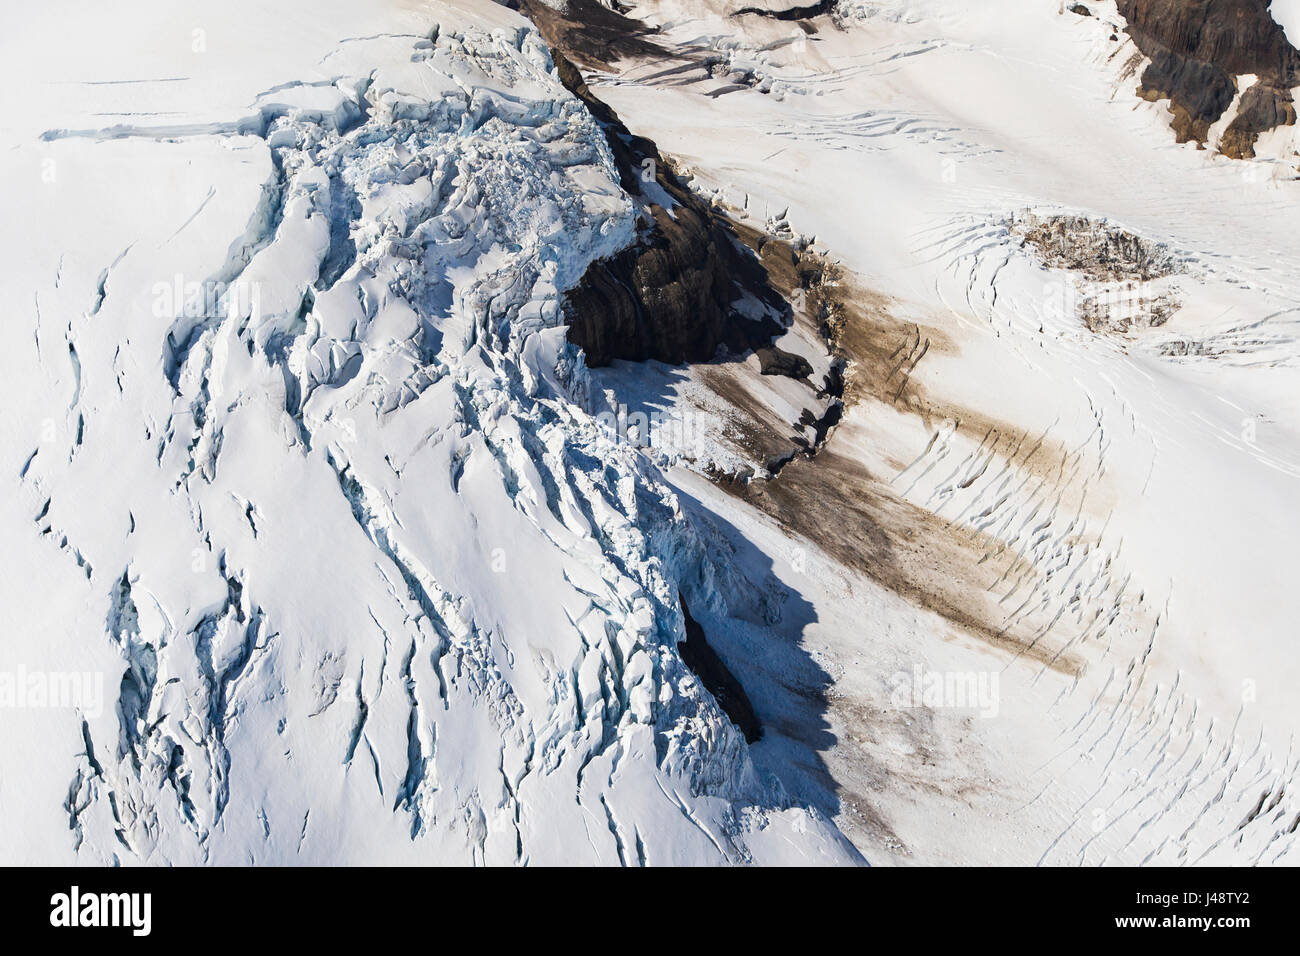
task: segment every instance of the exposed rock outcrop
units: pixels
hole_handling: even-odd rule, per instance
[[[561,10],[541,0],[502,0],[503,5],[520,12],[532,21],[552,49],[585,67],[608,70],[614,60],[629,58],[656,59],[667,55],[667,50],[656,41],[654,28],[627,16],[615,4],[607,6],[598,0],[568,0]]]
[[[625,57],[655,58],[666,54],[643,24],[598,3],[580,0],[561,12],[534,0],[516,0],[516,6],[533,20],[550,46],[560,79],[600,122],[617,164],[621,186],[639,202],[642,223],[637,241],[617,255],[595,263],[563,301],[570,341],[583,348],[588,366],[599,367],[617,359],[661,361],[672,364],[709,360],[723,347],[737,355],[769,344],[790,322],[791,308],[769,282],[765,268],[725,216],[689,189],[649,139],[632,134],[612,109],[592,93],[570,55],[588,66],[601,67],[610,59]]]
[[[1280,126],[1290,126],[1296,123],[1296,108],[1290,90],[1260,83],[1246,90],[1241,97],[1236,117],[1220,139],[1219,150],[1232,158],[1251,158],[1255,155],[1254,147],[1259,135]]]
[[[724,346],[735,354],[766,345],[786,327],[791,308],[769,283],[765,268],[739,240],[729,221],[693,192],[678,177],[651,140],[631,134],[615,112],[591,93],[576,67],[556,50],[553,54],[562,82],[585,103],[604,128],[617,164],[623,189],[640,200],[644,223],[637,242],[614,257],[593,264],[564,302],[570,340],[584,349],[588,366],[599,367],[614,359],[657,360],[672,364],[709,360]]]
[[[1040,260],[1050,267],[1076,272],[1100,282],[1131,281],[1146,282],[1183,271],[1184,266],[1177,253],[1164,244],[1134,234],[1104,221],[1071,215],[1038,215],[1031,211],[1013,215],[1008,225],[1013,235],[1032,248]]]
[[[760,363],[761,375],[778,375],[803,380],[812,374],[812,368],[809,362],[802,356],[785,351],[775,346],[759,348],[756,353]]]
[[[1206,142],[1211,126],[1227,112],[1238,92],[1237,77],[1251,73],[1259,78],[1242,96],[1236,115],[1218,144],[1222,152],[1237,159],[1254,156],[1254,145],[1261,132],[1297,121],[1290,90],[1300,84],[1300,54],[1288,41],[1283,29],[1271,17],[1268,0],[1118,0],[1118,10],[1128,21],[1128,31],[1138,47],[1151,61],[1141,79],[1140,95],[1149,100],[1168,100],[1177,142]]]

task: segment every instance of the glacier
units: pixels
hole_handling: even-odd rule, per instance
[[[9,624],[0,634],[0,861],[61,864],[1148,865],[1294,864],[1300,823],[1291,590],[1297,538],[1300,146],[1293,121],[1253,122],[1295,90],[1214,64],[1217,100],[1191,118],[1198,69],[1176,64],[1176,92],[1143,83],[1187,3],[1101,0],[843,0],[806,6],[781,0],[330,0],[186,5],[133,1],[15,9],[3,45],[0,290],[8,306],[0,424],[0,580]],[[707,224],[711,295],[706,305],[619,258],[639,249],[655,267],[692,245],[664,240],[694,218]],[[625,282],[635,328],[669,315],[673,348],[611,347],[598,283]],[[788,305],[766,346],[712,325],[773,317]],[[705,324],[712,359],[673,363]],[[600,355],[575,345],[574,310]]]
[[[691,522],[656,468],[582,410],[588,371],[559,323],[558,299],[590,263],[630,243],[636,220],[596,121],[559,82],[546,44],[519,16],[491,6],[423,19],[422,33],[357,39],[323,77],[269,84],[243,113],[215,119],[49,127],[40,146],[64,169],[84,161],[140,169],[134,198],[148,217],[112,217],[96,202],[81,210],[100,221],[93,244],[61,235],[58,266],[5,275],[40,315],[17,362],[37,371],[24,420],[51,423],[50,440],[28,434],[16,509],[29,513],[11,543],[78,571],[44,599],[78,609],[60,639],[97,646],[112,705],[41,736],[67,777],[28,785],[26,827],[36,821],[42,852],[101,864],[330,862],[551,863],[851,862],[861,857],[817,811],[795,805],[750,762],[743,738],[681,660],[679,595],[695,606],[739,610],[749,590],[708,527]],[[196,204],[194,181],[168,189],[154,177],[177,163],[199,164],[214,183]],[[7,656],[60,654],[58,625],[46,618],[35,647],[8,647]],[[6,765],[35,761],[8,732]],[[122,246],[85,285],[104,244]]]

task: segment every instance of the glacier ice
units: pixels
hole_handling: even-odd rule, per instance
[[[169,259],[214,193],[163,243],[127,239],[63,329],[47,318],[35,335],[44,363],[60,348],[76,366],[71,404],[60,414],[78,424],[35,452],[22,477],[27,496],[43,500],[34,530],[84,570],[86,613],[69,640],[109,647],[109,706],[65,733],[65,841],[80,860],[103,863],[470,862],[592,863],[854,861],[857,853],[817,812],[795,807],[752,766],[743,739],[681,660],[679,597],[720,611],[748,589],[708,531],[691,523],[652,463],[608,435],[583,409],[587,370],[559,327],[558,298],[592,262],[630,243],[637,223],[598,125],[557,80],[548,50],[532,28],[497,12],[480,24],[459,16],[419,38],[375,39],[369,70],[268,88],[246,115],[204,123],[48,129],[48,149],[202,150],[212,176],[238,166],[246,224],[217,256],[210,242],[176,268]]]

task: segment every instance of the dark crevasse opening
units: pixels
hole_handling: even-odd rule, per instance
[[[677,645],[683,660],[714,698],[727,716],[742,732],[748,742],[753,743],[762,738],[762,727],[744,688],[708,643],[703,628],[692,616],[683,597],[680,604],[684,619],[687,637]]]

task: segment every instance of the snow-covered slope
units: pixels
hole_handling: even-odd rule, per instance
[[[1286,126],[1248,163],[1173,142],[1168,108],[1135,95],[1142,63],[1111,3],[1093,3],[1084,17],[1055,2],[967,4],[922,0],[839,5],[836,14],[795,22],[739,12],[741,3],[657,0],[633,8],[675,60],[621,61],[617,76],[588,78],[595,90],[695,175],[695,185],[759,224],[780,218],[842,266],[837,304],[849,317],[842,347],[852,358],[847,413],[818,457],[746,488],[741,504],[684,469],[673,478],[775,561],[777,571],[813,608],[799,634],[819,665],[826,712],[781,693],[781,657],[762,658],[763,634],[737,627],[721,648],[784,735],[771,734],[755,751],[764,766],[816,751],[826,767],[805,780],[873,862],[1233,863],[1293,860],[1299,808],[1293,797],[1296,670],[1286,596],[1296,572],[1297,407],[1296,158]],[[713,406],[692,385],[668,394],[678,416]],[[952,692],[982,681],[997,706]],[[621,386],[635,403],[645,392],[642,375]],[[828,723],[833,742],[809,730]]]
[[[1293,46],[1300,45],[1300,5],[1294,0],[1271,0],[1269,10],[1273,19],[1283,27],[1289,39]]]
[[[170,4],[84,9],[70,43],[58,18],[30,12],[27,37],[5,41],[10,91],[25,75],[31,102],[6,111],[5,218],[10,224],[0,276],[13,313],[0,377],[4,390],[5,667],[41,678],[73,671],[101,675],[102,689],[50,710],[30,696],[0,714],[0,779],[0,840],[6,860],[173,863],[401,862],[576,863],[854,862],[858,854],[814,811],[789,807],[777,784],[754,771],[742,737],[681,661],[679,593],[699,609],[758,609],[707,525],[687,522],[672,490],[632,447],[617,445],[571,400],[585,390],[585,367],[558,327],[558,293],[632,238],[632,213],[595,120],[558,82],[547,48],[521,17],[489,3],[337,3],[212,5],[200,24]]]
[[[1292,737],[1300,725],[1288,598],[1296,573],[1300,303],[1296,126],[1270,126],[1241,161],[1218,152],[1257,77],[1232,75],[1230,102],[1196,142],[1175,142],[1181,118],[1141,83],[1148,63],[1112,0],[885,0],[796,7],[774,0],[648,0],[619,11],[587,0],[506,8],[485,0],[25,6],[3,39],[1,283],[10,329],[0,366],[4,632],[0,634],[0,858],[7,862],[160,863],[1294,863],[1300,815]],[[696,200],[751,246],[792,321],[770,348],[687,365],[621,361],[591,370],[563,329],[565,297],[607,259],[669,227],[680,199]],[[696,195],[667,192],[653,167],[629,193],[633,136],[650,137]],[[585,67],[585,103],[556,68],[548,41]],[[742,697],[764,733],[752,744],[723,708]],[[672,292],[654,304],[688,329],[693,313]],[[736,290],[739,318],[772,309]],[[604,101],[627,129],[593,115]]]

